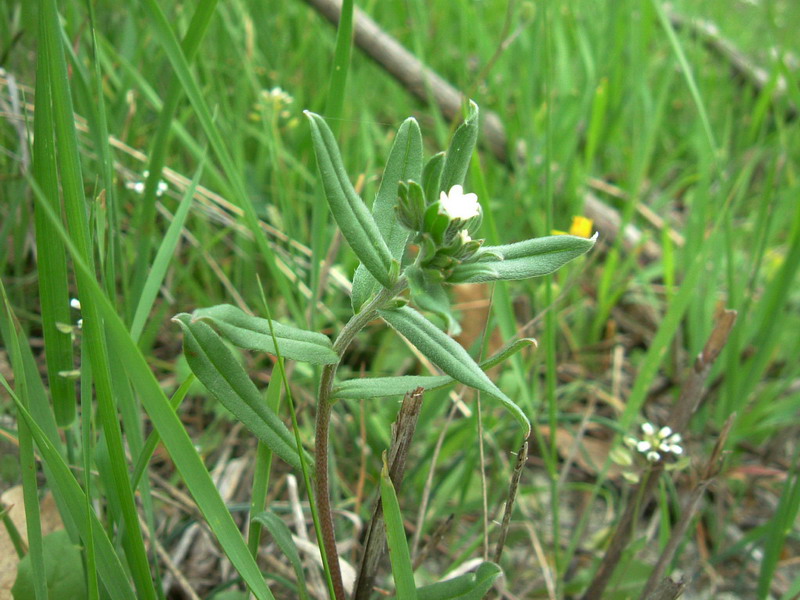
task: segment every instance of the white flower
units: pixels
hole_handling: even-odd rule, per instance
[[[280,87],[276,86],[266,92],[265,96],[270,99],[277,104],[281,104],[286,105],[293,103],[294,99],[292,96]]]
[[[459,233],[460,241],[462,245],[467,243],[471,241],[472,239],[467,229],[462,229]]]
[[[476,217],[480,214],[481,210],[477,195],[473,193],[464,194],[462,185],[453,185],[449,191],[449,193],[441,192],[440,196],[441,212],[453,219],[458,219],[465,220]]]
[[[145,189],[145,181],[126,182],[126,187],[131,190],[140,195],[144,193]],[[168,185],[164,180],[159,180],[157,184],[155,195],[160,198],[168,189]],[[146,180],[149,176],[149,171],[145,170],[142,177]]]
[[[683,448],[679,445],[682,440],[680,433],[674,433],[668,425],[657,429],[652,423],[646,422],[641,425],[642,439],[640,440],[633,436],[626,436],[623,440],[627,446],[646,456],[648,462],[656,462],[661,459],[662,455],[671,454],[677,456],[683,454]]]
[[[81,305],[80,301],[76,298],[72,298],[70,301],[70,305],[73,309],[80,310],[81,310]]]

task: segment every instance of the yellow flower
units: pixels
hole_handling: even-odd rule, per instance
[[[593,221],[587,217],[581,216],[573,216],[572,223],[569,230],[569,234],[580,237],[591,238],[592,234]]]
[[[552,230],[551,235],[571,235],[579,237],[590,238],[592,237],[592,231],[593,221],[587,217],[579,216],[573,216],[571,225],[568,232],[557,230]]]

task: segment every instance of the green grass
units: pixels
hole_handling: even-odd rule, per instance
[[[262,316],[260,277],[273,319],[302,328],[312,322],[331,337],[348,317],[347,285],[358,261],[345,242],[333,256],[334,273],[319,286],[335,231],[317,176],[305,108],[332,119],[348,173],[371,204],[397,127],[410,114],[420,121],[427,157],[447,145],[452,128],[436,108],[414,98],[356,48],[348,61],[334,29],[302,1],[256,6],[246,2],[144,3],[134,8],[51,0],[35,5],[12,1],[0,7],[0,111],[0,272],[3,294],[0,373],[10,386],[0,394],[4,436],[19,458],[18,471],[4,474],[0,488],[24,485],[32,560],[43,560],[36,501],[52,490],[70,537],[84,548],[93,598],[118,588],[120,596],[161,598],[164,569],[151,540],[173,549],[187,520],[205,520],[236,571],[197,592],[206,597],[215,586],[248,584],[259,597],[294,597],[286,578],[297,560],[281,572],[255,555],[260,524],[244,539],[240,517],[227,509],[237,503],[284,516],[286,466],[242,433],[236,451],[259,459],[240,495],[221,498],[209,473],[234,420],[194,385],[176,412],[168,398],[187,377],[175,314],[221,303],[243,304]],[[617,440],[646,420],[663,423],[722,306],[740,311],[737,324],[709,379],[710,391],[683,436],[694,467],[668,475],[635,532],[626,560],[607,591],[608,598],[636,597],[727,417],[735,415],[726,462],[674,562],[701,593],[712,593],[711,569],[744,597],[781,597],[800,584],[781,556],[797,554],[798,468],[797,437],[800,317],[797,272],[800,261],[800,140],[787,106],[800,104],[796,83],[781,95],[754,92],[731,75],[729,66],[683,29],[674,30],[655,2],[421,2],[359,3],[386,31],[505,124],[510,145],[508,165],[481,149],[473,158],[467,184],[488,209],[481,232],[494,245],[568,229],[572,216],[582,214],[587,188],[639,229],[658,252],[654,258],[603,233],[594,252],[549,278],[499,284],[491,291],[490,331],[540,339],[539,351],[517,353],[492,379],[524,409],[536,430],[503,557],[506,589],[521,597],[578,596],[592,578],[609,530],[635,492],[611,471],[597,446],[580,446],[565,477],[571,437],[585,424],[593,441]],[[396,490],[399,512],[427,538],[453,512],[455,522],[413,576],[400,564],[403,585],[425,585],[483,553],[484,518],[492,546],[520,436],[509,414],[481,401],[484,464],[479,457],[477,404],[467,392],[436,452],[450,407],[448,390],[427,393],[403,485]],[[397,403],[342,401],[335,405],[332,434],[334,505],[367,520],[380,489],[382,456]],[[674,4],[686,16],[713,20],[721,33],[774,77],[794,73],[768,50],[799,56],[796,1],[710,3],[686,0]],[[418,371],[414,358],[390,331],[375,325],[359,337],[339,373],[393,375]],[[300,364],[287,368],[302,444],[312,449],[316,369]],[[278,406],[277,385],[267,389],[274,361],[250,354],[242,362],[272,406]],[[165,480],[192,495],[199,509],[174,517],[165,499]],[[161,198],[154,193],[162,165],[188,179]],[[260,93],[280,85],[294,102],[279,106]],[[155,447],[145,441],[154,429],[166,448],[140,472]],[[482,72],[507,31],[511,41],[487,72]],[[669,230],[647,222],[638,204],[661,216]],[[349,521],[336,519],[340,541],[355,536]],[[81,317],[85,325],[72,336],[59,331]],[[151,171],[144,196],[129,188]],[[424,495],[429,494],[424,522],[415,519]],[[395,510],[392,543],[403,545]],[[80,385],[58,373],[81,369]],[[592,188],[593,177],[623,192]],[[394,589],[388,567],[380,584]],[[115,141],[145,153],[143,161]],[[68,303],[78,296],[80,316]],[[279,414],[290,423],[285,401]]]

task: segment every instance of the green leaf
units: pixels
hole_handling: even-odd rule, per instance
[[[312,127],[312,138],[322,183],[330,209],[344,237],[371,275],[384,287],[389,288],[393,285],[393,273],[400,265],[393,267],[392,255],[378,228],[376,223],[363,201],[354,190],[347,176],[339,151],[332,133],[322,117],[309,111],[305,111]]]
[[[445,161],[442,169],[439,190],[447,192],[455,185],[463,185],[477,139],[479,130],[479,110],[477,104],[470,100],[468,114],[465,120],[458,128],[453,136],[450,146],[447,151]],[[429,203],[438,199],[438,195],[428,198]]]
[[[497,564],[490,562],[483,562],[475,572],[469,573],[450,579],[422,587],[417,590],[417,600],[481,600],[487,593],[497,579],[503,575],[502,569]]]
[[[34,222],[36,235],[38,282],[48,379],[55,417],[60,426],[68,427],[76,416],[75,383],[57,375],[60,371],[68,371],[74,368],[72,340],[70,336],[58,331],[56,323],[70,323],[69,297],[66,250],[40,208],[34,211]],[[40,51],[37,55],[36,97],[33,148],[33,175],[45,194],[45,199],[53,205],[59,197],[59,189],[50,80],[50,67],[46,52]]]
[[[44,563],[47,592],[50,598],[85,598],[87,593],[85,581],[83,564],[79,547],[73,544],[65,530],[59,530],[44,537]],[[34,578],[42,578],[41,572],[34,574],[29,554],[19,562],[16,580],[11,591],[15,600],[34,600],[36,596],[34,590]]]
[[[276,454],[294,468],[300,469],[300,461],[293,436],[273,411],[266,406],[259,392],[242,367],[216,332],[208,325],[201,321],[193,321],[190,315],[183,313],[173,318],[184,330],[184,351],[189,365],[197,377],[206,387],[227,409]]]
[[[440,283],[431,281],[426,275],[424,270],[416,265],[411,265],[405,270],[405,274],[408,279],[412,300],[421,309],[432,313],[443,320],[449,335],[459,335],[460,327],[457,320],[453,317],[449,295]]]
[[[334,387],[332,397],[337,399],[356,400],[367,398],[394,396],[402,396],[420,387],[428,391],[439,389],[454,383],[455,379],[447,374],[437,376],[404,376],[365,378],[355,379],[343,382]],[[536,345],[536,341],[532,338],[522,338],[507,345],[490,358],[480,364],[481,369],[486,370],[503,362],[527,346]]]
[[[399,182],[419,181],[422,173],[422,156],[423,146],[421,133],[417,121],[410,117],[401,126],[397,133],[372,210],[375,221],[393,257],[398,260],[402,258],[409,232],[397,222],[394,209],[397,199]]]
[[[376,224],[393,258],[401,261],[410,232],[398,222],[394,209],[397,199],[399,182],[420,179],[422,170],[422,136],[416,119],[409,118],[399,128],[386,165],[381,183],[372,208],[372,214]],[[352,303],[354,311],[358,312],[363,305],[376,290],[377,282],[363,263],[357,269],[353,280]]]
[[[522,410],[511,399],[498,389],[462,346],[444,333],[419,313],[408,307],[379,311],[380,316],[393,328],[405,337],[429,359],[446,373],[462,383],[486,393],[499,400],[513,415],[523,428],[526,436],[530,433],[530,422]]]
[[[445,152],[439,152],[431,157],[425,165],[422,176],[422,186],[427,203],[429,204],[439,199],[440,186],[443,168],[445,161]]]
[[[590,239],[568,235],[557,235],[532,239],[514,244],[498,246],[485,246],[478,252],[479,256],[486,255],[485,260],[456,266],[448,279],[448,283],[467,283],[488,282],[502,280],[518,280],[550,274],[575,258],[585,253],[593,247],[597,239],[596,235]]]
[[[282,552],[289,560],[296,574],[298,582],[298,589],[301,599],[305,599],[309,597],[307,592],[302,563],[299,554],[292,538],[292,535],[288,527],[280,517],[271,511],[264,511],[255,516],[252,520],[264,525]]]
[[[270,320],[249,315],[237,307],[225,304],[196,310],[192,313],[192,319],[206,321],[214,325],[223,336],[238,347],[277,355],[270,328]],[[272,325],[282,357],[317,364],[336,364],[340,358],[333,349],[330,339],[322,333],[312,332],[272,321]]]
[[[417,598],[412,564],[402,518],[395,490],[389,475],[386,455],[384,451],[380,484],[381,500],[386,528],[386,534],[393,577],[395,582],[396,597],[405,600],[413,600]]]

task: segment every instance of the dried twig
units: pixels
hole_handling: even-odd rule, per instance
[[[517,461],[511,479],[503,517],[501,526],[500,535],[497,543],[493,561],[498,564],[502,556],[503,551],[515,500],[521,475],[527,460],[528,452],[528,441],[525,439],[517,455]]]
[[[726,309],[718,318],[715,326],[702,352],[697,358],[689,375],[682,389],[680,397],[670,414],[667,423],[674,431],[683,432],[703,396],[704,385],[713,364],[725,345],[736,318],[736,311]],[[581,600],[596,600],[601,598],[619,562],[631,536],[634,524],[638,518],[641,509],[646,506],[652,496],[664,467],[662,461],[653,465],[642,480],[634,495],[639,501],[629,503],[620,519],[598,570],[594,578],[584,594]]]
[[[392,428],[392,440],[389,455],[389,476],[396,490],[400,488],[404,474],[406,462],[422,404],[424,389],[419,388],[405,395],[395,423]],[[385,524],[383,518],[381,501],[377,499],[365,539],[363,555],[354,596],[355,600],[370,598],[378,566],[385,549]]]
[[[421,566],[430,554],[439,544],[452,525],[455,517],[454,513],[451,513],[446,520],[439,524],[432,534],[431,534],[423,547],[414,560],[413,569],[415,570]]]

